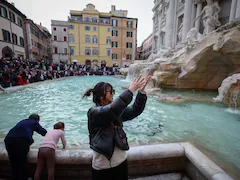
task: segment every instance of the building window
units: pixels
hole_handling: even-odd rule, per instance
[[[54,47],[54,53],[57,54],[58,52],[58,48],[56,47]]]
[[[86,22],[90,22],[90,18],[87,16],[85,19]]]
[[[64,28],[63,31],[66,32],[66,28]]]
[[[71,34],[69,36],[69,42],[74,42],[74,36],[75,35]]]
[[[112,46],[113,48],[117,48],[118,46],[118,42],[114,41],[112,41]]]
[[[67,54],[67,50],[68,52],[67,48],[64,48],[64,54]]]
[[[133,59],[132,58],[132,55],[131,54],[127,54],[127,55],[126,59],[129,60]]]
[[[116,27],[118,25],[118,21],[116,20],[112,20],[112,26]]]
[[[98,18],[94,17],[92,18],[92,22],[97,23],[97,19]]]
[[[110,19],[106,19],[106,24],[110,24]]]
[[[17,35],[13,33],[12,34],[12,43],[17,45],[18,43],[17,39]]]
[[[2,17],[7,18],[8,18],[8,16],[7,9],[1,6],[0,5],[0,10],[1,12],[0,13]]]
[[[10,32],[2,29],[3,36],[3,40],[7,42],[11,42],[10,33]]]
[[[23,25],[23,23],[20,17],[17,17],[17,22],[20,27],[24,26]]]
[[[111,32],[111,28],[107,28],[107,32]]]
[[[31,39],[32,45],[34,45],[33,40],[34,39]]]
[[[93,43],[96,44],[98,43],[98,39],[97,36],[93,36]]]
[[[69,25],[69,29],[73,30],[74,29],[74,25]]]
[[[70,55],[73,56],[74,54],[75,47],[71,46],[69,47],[70,49]]]
[[[93,49],[92,52],[93,57],[94,56],[98,56],[98,49]]]
[[[24,40],[21,36],[20,39],[20,46],[24,47]]]
[[[57,27],[52,28],[54,29],[54,31],[58,30],[55,28]]]
[[[79,21],[82,21],[82,17],[80,16],[81,17],[77,17],[78,22]]]
[[[111,49],[107,49],[107,56],[110,56],[111,54]]]
[[[39,38],[39,32],[35,31],[35,36]]]
[[[100,19],[100,23],[104,23],[104,20],[102,19]]]
[[[127,27],[129,28],[133,28],[133,22],[131,21],[127,21]]]
[[[116,30],[112,30],[112,36],[117,37],[118,35],[118,31]]]
[[[91,36],[87,35],[85,37],[85,43],[90,43],[90,37]]]
[[[15,23],[16,21],[15,22],[15,17],[14,13],[9,11],[10,21]]]
[[[132,35],[132,32],[127,32],[127,37],[132,37],[133,33]]]
[[[106,44],[111,44],[111,37],[107,37],[106,42]]]
[[[85,31],[90,31],[92,29],[88,26],[85,26]]]
[[[64,41],[67,41],[67,37],[65,35],[64,37]]]
[[[87,56],[91,56],[91,52],[90,48],[86,48],[85,51],[85,55]]]
[[[132,43],[128,42],[127,41],[126,46],[127,48],[131,49],[132,47]]]
[[[117,59],[117,54],[113,53],[115,54],[112,54],[112,59],[115,60]]]
[[[57,41],[57,36],[54,36],[54,41]]]
[[[97,31],[97,27],[95,25],[93,28],[93,31]]]

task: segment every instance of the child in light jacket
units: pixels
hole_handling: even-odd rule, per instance
[[[63,145],[63,149],[67,148],[66,147],[66,142],[64,134],[64,127],[65,127],[64,123],[60,122],[54,125],[54,129],[48,132],[47,133],[39,149],[38,156],[37,168],[34,176],[34,180],[38,180],[41,179],[41,173],[44,167],[45,162],[47,164],[48,174],[48,180],[52,180],[54,179],[54,175],[55,157],[55,150],[58,146],[57,145],[60,137]]]

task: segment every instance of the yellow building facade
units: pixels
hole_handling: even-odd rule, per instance
[[[82,11],[70,11],[71,18],[69,19],[68,24],[69,29],[68,30],[68,35],[70,58],[70,63],[74,62],[78,62],[78,64],[96,65],[101,66],[112,66],[111,45],[111,32],[112,30],[110,21],[111,21],[111,13],[101,13],[96,10],[94,5],[88,4],[86,9]]]
[[[83,11],[76,11],[70,10],[70,16],[68,22],[68,38],[70,57],[70,63],[75,62],[82,65],[90,65],[107,66],[111,67],[114,66],[119,67],[128,66],[134,62],[136,52],[137,34],[137,22],[138,22],[136,18],[127,18],[127,10],[116,10],[114,5],[109,13],[98,12],[93,4],[88,4]]]

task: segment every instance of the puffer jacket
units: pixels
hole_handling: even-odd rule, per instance
[[[133,96],[132,92],[129,90],[125,90],[122,94],[111,103],[109,105],[92,107],[88,112],[88,126],[90,142],[90,148],[99,153],[103,155],[110,160],[113,154],[115,146],[114,127],[115,126],[123,127],[123,122],[125,121],[132,120],[143,112],[147,99],[146,94],[138,93],[136,98],[134,104],[128,107],[132,100]]]

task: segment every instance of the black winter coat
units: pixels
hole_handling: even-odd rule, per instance
[[[115,126],[123,127],[123,122],[125,121],[132,120],[143,112],[147,99],[146,95],[139,92],[138,93],[134,103],[131,107],[126,107],[131,103],[133,96],[132,92],[129,90],[125,90],[122,94],[111,103],[109,105],[92,107],[88,112],[88,126],[90,142],[90,148],[99,153],[103,155],[110,160],[113,154],[115,146],[114,127]]]

